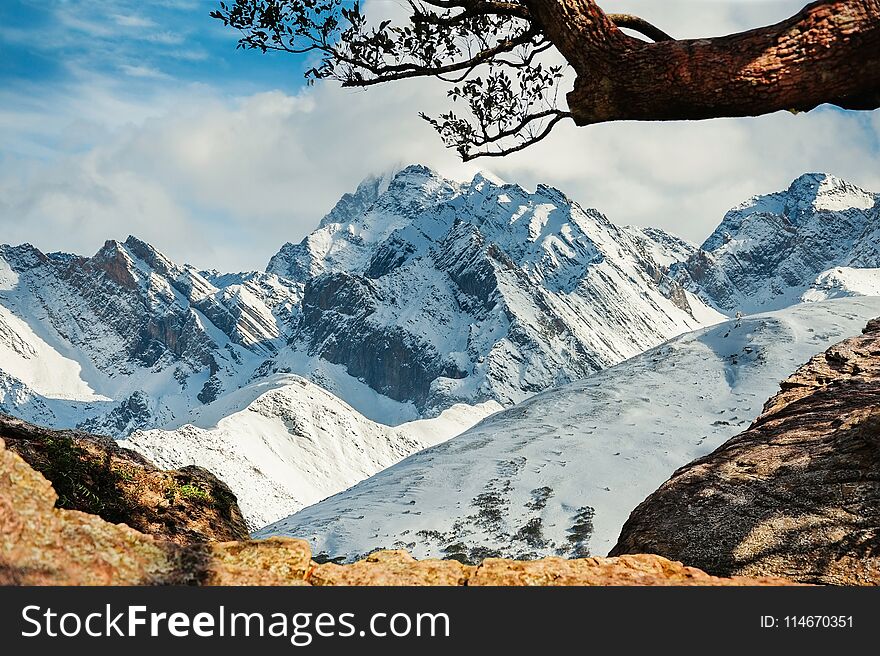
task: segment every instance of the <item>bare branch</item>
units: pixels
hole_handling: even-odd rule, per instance
[[[630,14],[611,13],[606,16],[619,28],[627,28],[646,36],[655,42],[669,41],[675,39],[643,18]]]
[[[358,63],[362,67],[367,69],[374,74],[375,78],[350,79],[342,81],[342,87],[361,87],[370,86],[386,82],[418,77],[440,76],[464,70],[472,71],[481,64],[488,63],[500,54],[509,53],[517,47],[529,43],[536,34],[533,30],[529,30],[518,37],[506,40],[493,47],[481,51],[469,59],[441,66],[420,66],[412,64],[371,67]]]
[[[562,120],[571,117],[570,112],[558,112],[555,117],[551,119],[540,133],[534,136],[530,137],[515,145],[495,151],[480,151],[462,156],[463,161],[469,161],[484,157],[502,157],[522,150],[541,141],[549,135],[557,123]]]

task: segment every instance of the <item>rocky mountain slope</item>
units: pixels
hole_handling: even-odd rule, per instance
[[[713,452],[677,470],[672,477],[633,511],[612,554],[655,552],[724,576],[733,574],[783,576],[796,581],[840,585],[880,585],[880,357],[880,319],[869,322],[862,335],[840,342],[814,357],[781,384],[781,391],[767,402],[760,417],[746,431],[729,440]]]
[[[118,446],[115,440],[76,431],[52,431],[0,414],[0,437],[8,450],[15,453],[51,482],[57,496],[56,507],[96,515],[111,523],[120,523],[147,534],[181,544],[247,539],[248,532],[234,495],[224,483],[204,469],[192,466],[170,471],[162,470],[138,454]]]
[[[390,426],[373,422],[324,389],[298,376],[286,375],[250,385],[239,392],[224,397],[231,405],[211,429],[189,424],[173,431],[157,429],[133,433],[122,444],[143,454],[162,467],[175,468],[197,464],[213,472],[234,489],[249,527],[254,530],[340,491],[392,465],[410,454],[443,441],[465,430],[487,415],[501,409],[500,405],[492,401],[472,406],[461,404],[447,409],[437,417]],[[210,409],[217,412],[219,400]]]
[[[350,560],[378,548],[405,548],[418,557],[453,557],[475,563],[488,556],[524,557],[603,555],[613,546],[630,511],[685,461],[704,455],[747,426],[760,413],[762,403],[777,387],[777,382],[817,352],[845,336],[858,332],[868,319],[880,313],[879,298],[851,298],[797,306],[690,333],[576,383],[548,391],[490,417],[462,435],[421,452],[347,490],[260,531],[257,536],[288,535],[308,539],[315,553]]]
[[[123,243],[110,241],[92,258],[63,254],[44,254],[30,246],[0,248],[0,409],[45,425],[70,428],[75,426],[120,437],[137,428],[168,424],[186,418],[191,409],[215,400],[222,392],[239,388],[263,360],[283,346],[300,291],[295,284],[267,274],[209,279],[191,267],[180,267],[143,242],[131,237]]]
[[[865,291],[865,277],[876,280],[875,274],[854,274],[852,269],[874,268],[880,266],[880,194],[869,192],[831,175],[814,173],[800,176],[785,191],[752,198],[731,210],[698,251],[691,254],[686,261],[673,267],[678,282],[727,315],[740,311],[747,314],[781,308],[796,302],[812,287],[829,288],[828,270],[835,269],[830,297]],[[867,287],[876,290],[876,282]]]
[[[303,352],[337,364],[381,394],[413,407],[419,414],[431,416],[454,403],[493,400],[508,406],[544,389],[583,377],[676,335],[721,318],[683,290],[666,272],[667,265],[692,253],[693,247],[661,231],[618,228],[596,210],[584,209],[556,189],[539,185],[535,193],[479,175],[464,184],[445,179],[425,167],[411,166],[388,178],[368,179],[330,211],[317,230],[297,245],[286,244],[270,263],[267,271],[303,285],[302,314],[291,336],[292,351],[275,355],[270,369],[298,372],[294,354]]]
[[[656,556],[629,556],[621,558],[566,561],[558,559],[536,562],[488,561],[476,569],[453,561],[415,561],[401,553],[379,553],[354,566],[346,567],[312,562],[307,542],[290,539],[251,540],[216,543],[180,544],[146,535],[122,524],[112,524],[95,515],[63,509],[56,506],[57,496],[49,482],[0,442],[0,585],[154,585],[158,584],[239,585],[705,585],[785,585],[784,579],[717,578]]]

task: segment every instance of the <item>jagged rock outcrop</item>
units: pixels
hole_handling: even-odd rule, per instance
[[[248,531],[234,495],[225,483],[206,470],[194,466],[168,471],[159,469],[138,453],[122,448],[112,439],[75,431],[52,431],[0,414],[0,436],[9,450],[17,454],[50,481],[57,496],[57,507],[96,515],[114,524],[125,524],[144,533],[182,544],[209,541],[247,540]]]
[[[0,441],[0,585],[130,585],[141,584],[256,585],[576,585],[630,584],[649,585],[776,585],[785,583],[778,579],[719,579],[655,556],[569,561],[558,559],[521,563],[510,561],[488,561],[475,568],[452,561],[415,561],[402,552],[381,552],[351,566],[314,563],[305,541],[283,538],[183,545],[149,536],[124,525],[110,523],[95,515],[56,507],[57,495],[49,482]]]
[[[860,336],[847,339],[813,358],[781,384],[781,391],[766,403],[763,413],[747,431],[735,437],[710,454],[683,467],[632,512],[611,555],[653,553],[679,560],[717,575],[782,576],[800,582],[846,585],[880,585],[880,320],[872,320]]]

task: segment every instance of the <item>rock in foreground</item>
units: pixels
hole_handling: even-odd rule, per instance
[[[872,320],[860,336],[843,341],[812,359],[781,384],[782,391],[768,401],[762,414],[747,431],[729,440],[716,451],[682,468],[632,512],[611,555],[653,553],[681,561],[719,576],[782,576],[798,582],[840,585],[880,585],[880,320]]]
[[[56,507],[57,496],[49,482],[0,442],[0,585],[132,585],[139,584],[268,585],[724,585],[785,584],[781,579],[720,579],[656,556],[632,556],[616,559],[592,558],[568,561],[559,559],[525,562],[491,559],[476,568],[453,561],[415,561],[404,552],[380,552],[352,565],[319,564],[312,561],[307,542],[276,537],[261,541],[209,542],[185,545],[155,538],[121,524],[112,524],[97,516]]]
[[[14,452],[51,482],[58,499],[57,507],[93,514],[113,523],[123,523],[141,532],[183,544],[197,542],[248,539],[248,530],[233,493],[223,482],[206,470],[193,466],[167,471],[158,468],[138,453],[119,447],[115,440],[78,431],[53,431],[0,414],[0,435],[9,450]]]

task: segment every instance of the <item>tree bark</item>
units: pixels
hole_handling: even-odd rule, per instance
[[[576,71],[575,87],[567,96],[569,109],[578,126],[618,120],[681,120],[762,115],[780,110],[808,111],[825,102],[849,109],[872,109],[880,107],[880,0],[820,0],[809,5],[793,17],[777,24],[723,37],[648,43],[623,34],[592,0],[526,0],[531,16]]]

